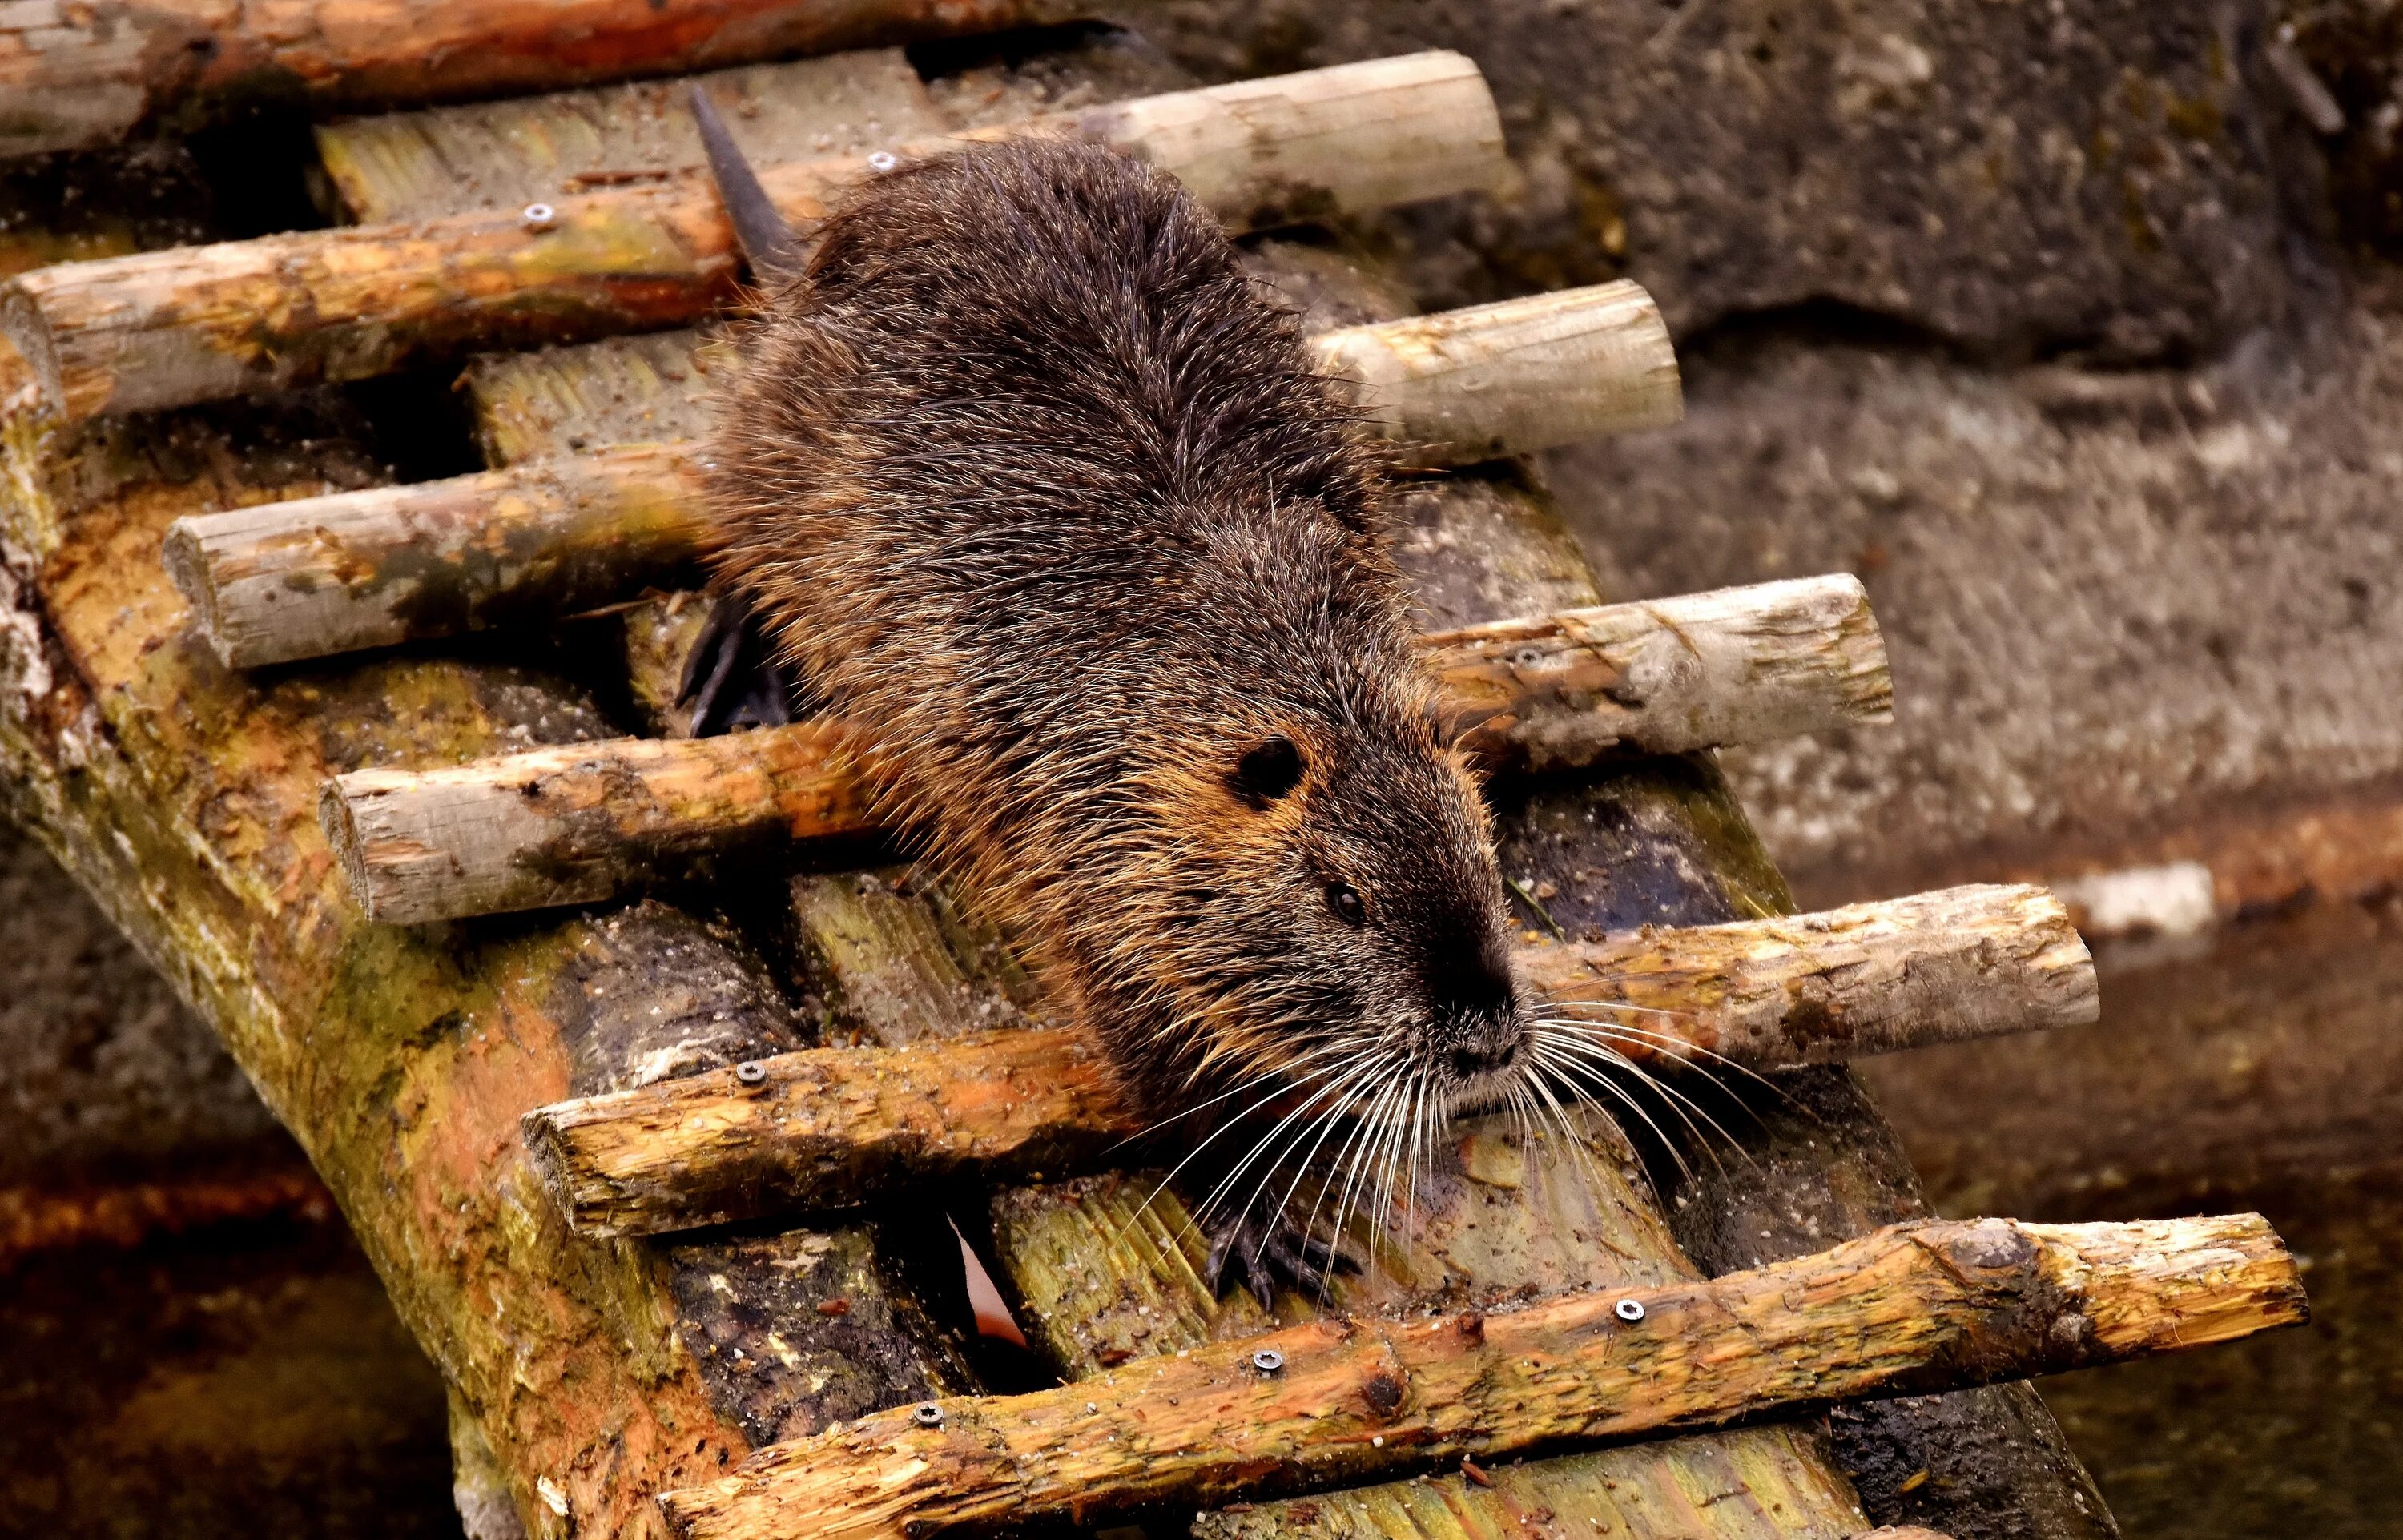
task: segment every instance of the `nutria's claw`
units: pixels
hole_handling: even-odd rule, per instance
[[[1223,1293],[1229,1281],[1247,1288],[1266,1309],[1272,1309],[1276,1292],[1283,1286],[1324,1296],[1337,1270],[1359,1270],[1361,1260],[1336,1237],[1322,1241],[1305,1231],[1282,1207],[1273,1211],[1253,1210],[1220,1216],[1206,1227],[1212,1242],[1203,1269],[1203,1280],[1215,1294]]]

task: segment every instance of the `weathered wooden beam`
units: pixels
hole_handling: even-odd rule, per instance
[[[474,476],[180,520],[170,534],[169,566],[222,659],[241,668],[447,635],[558,609],[607,603],[697,551],[710,530],[689,445],[612,449],[587,459],[556,458]],[[1402,407],[1365,416],[1370,428],[1407,439],[1420,458],[1487,459],[1500,443],[1521,452],[1674,416],[1678,403],[1674,358],[1656,308],[1633,284],[1617,284],[1417,320],[1340,328],[1313,341],[1324,368],[1337,376],[1363,358],[1377,362],[1376,394],[1393,393]],[[1531,631],[1486,639],[1498,671],[1547,651],[1565,690],[1726,689],[1716,666],[1757,662],[1767,633],[1714,648],[1660,643],[1679,657],[1638,681],[1592,673],[1598,658],[1621,637]],[[1775,617],[1743,614],[1694,622],[1793,629],[1805,645],[1824,645],[1825,618],[1807,611]],[[1868,645],[1879,679],[1883,664],[1863,605],[1852,641]],[[1672,749],[1730,740],[1705,736],[1662,745]]]
[[[506,756],[424,772],[357,770],[327,784],[326,823],[363,904],[374,917],[403,923],[593,900],[636,882],[674,862],[759,839],[865,832],[872,800],[831,728],[802,726],[718,739],[622,742]],[[1526,757],[1546,768],[1584,763],[1613,748],[1681,749],[1886,719],[1891,705],[1882,648],[1856,578],[1841,575],[1450,632],[1430,643],[1430,664],[1449,690],[1456,678],[1469,742],[1505,764]]]
[[[683,446],[636,445],[442,480],[367,490],[186,518],[170,527],[164,547],[168,573],[193,606],[200,631],[228,665],[248,667],[320,657],[513,623],[540,623],[561,612],[612,603],[695,555],[708,534],[697,469]]]
[[[522,1120],[523,1134],[549,1192],[577,1233],[604,1236],[659,1232],[856,1203],[905,1179],[934,1180],[970,1171],[1003,1180],[1088,1168],[1135,1131],[1087,1044],[1074,1032],[1020,1030],[915,1047],[813,1049],[651,1087],[542,1107]],[[1614,1030],[1604,1041],[1632,1063],[1682,1062],[1760,1072],[1979,1037],[2090,1022],[2098,1013],[2093,966],[2061,905],[2039,888],[1966,887],[1812,915],[1651,932],[1617,942],[1524,948],[1520,970],[1545,992],[1581,1002],[1567,1012]]]
[[[674,1533],[690,1540],[896,1540],[1061,1516],[1084,1524],[1146,1505],[1215,1503],[1757,1415],[1774,1408],[1996,1382],[2228,1341],[2308,1318],[2298,1266],[2258,1214],[2054,1227],[1997,1219],[1907,1222],[1804,1258],[1698,1283],[1578,1295],[1507,1313],[1329,1319],[1119,1369],[1113,1377],[1017,1396],[944,1399],[895,1409],[757,1452],[741,1473],[660,1498]]]
[[[704,75],[353,118],[316,126],[315,140],[325,174],[350,222],[370,224],[439,217],[475,208],[512,210],[606,187],[655,181],[705,163],[687,94],[696,85],[709,93],[750,164],[768,165],[894,148],[957,127],[935,108],[924,84],[899,47],[739,67]]]
[[[706,180],[690,173],[660,185],[611,189],[521,211],[479,211],[441,220],[284,235],[39,270],[0,286],[0,327],[31,365],[44,407],[65,420],[197,402],[312,381],[358,379],[474,347],[522,346],[680,325],[732,298],[738,279],[731,230]],[[917,146],[933,151],[959,139],[1035,134],[1080,138],[1119,148],[1177,176],[1234,228],[1258,228],[1495,186],[1507,173],[1497,111],[1477,66],[1458,53],[1430,52],[1080,109]],[[844,157],[763,169],[761,181],[787,217],[805,226],[868,170],[865,160]]]
[[[649,0],[548,0],[536,5],[495,5],[480,0],[298,0],[273,6],[228,6],[220,0],[137,0],[100,7],[26,0],[0,10],[0,158],[107,144],[157,115],[187,118],[248,101],[302,96],[324,107],[507,95],[640,76],[674,74],[757,60],[1066,20],[1078,8],[1048,0],[717,0],[707,6],[668,7]]]
[[[373,919],[407,922],[593,901],[620,891],[654,869],[750,840],[803,839],[860,831],[868,826],[866,809],[839,729],[824,723],[803,723],[734,736],[676,741],[625,739],[549,747],[426,771],[357,770],[326,783],[320,818],[354,893]]]

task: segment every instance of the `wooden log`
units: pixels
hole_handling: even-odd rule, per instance
[[[593,901],[618,892],[653,869],[751,840],[803,839],[859,831],[868,822],[839,729],[818,722],[729,737],[676,741],[627,739],[544,748],[430,771],[357,770],[328,781],[321,803],[321,822],[355,894],[370,918],[399,923]]]
[[[1319,370],[1348,384],[1356,410],[1381,435],[1412,446],[1436,464],[1463,464],[1537,451],[1594,436],[1674,423],[1683,415],[1679,375],[1667,326],[1647,293],[1632,282],[1621,281],[1336,331],[1313,341]]]
[[[1444,687],[1455,726],[1484,756],[1538,770],[1589,764],[1614,748],[1661,754],[1823,732],[1834,725],[1891,722],[1892,685],[1883,643],[1858,579],[1840,574],[1471,627],[1428,636],[1424,642]]]
[[[1654,1047],[1663,1056],[1708,1064],[1719,1058],[1755,1069],[1827,1063],[1940,1043],[2090,1023],[2100,1016],[2092,960],[2060,901],[2043,888],[1979,884],[1802,915],[1662,930],[1601,942],[1531,945],[1520,952],[1521,977],[1564,1018],[1589,1020],[1624,1034],[1665,1030],[1675,1041]],[[1674,1012],[1675,1026],[1647,1020],[1650,1011]]]
[[[1015,1396],[939,1400],[871,1415],[842,1428],[758,1451],[741,1473],[660,1498],[674,1533],[690,1540],[762,1540],[805,1533],[824,1540],[898,1540],[1057,1517],[1086,1524],[1146,1505],[1220,1503],[1552,1447],[1720,1422],[1777,1408],[2021,1379],[2230,1340],[2308,1319],[2298,1266],[2258,1214],[2117,1224],[2033,1225],[1999,1219],[1913,1221],[1844,1242],[1817,1256],[1700,1283],[1573,1296],[1510,1313],[1326,1320],[1121,1369],[1113,1378]]]
[[[309,232],[63,266],[21,275],[0,288],[0,327],[31,365],[44,407],[66,419],[179,405],[314,381],[359,379],[467,349],[526,346],[688,323],[736,295],[733,234],[706,180],[689,174],[669,183],[562,199],[535,213],[487,210],[424,223]],[[959,136],[1057,135],[1108,145],[1180,177],[1232,227],[1248,229],[1494,186],[1507,173],[1497,111],[1476,65],[1456,53],[1431,52],[1098,106]],[[762,182],[786,216],[804,226],[868,169],[856,157],[763,168]]]
[[[974,1173],[1001,1180],[1085,1168],[1122,1144],[1134,1129],[1080,1036],[1062,1031],[1018,1031],[948,1041],[941,1048],[819,1048],[626,1092],[555,1104],[526,1115],[522,1132],[553,1200],[577,1233],[603,1236],[660,1232],[857,1203],[899,1184]],[[2060,904],[2040,889],[1971,886],[1813,915],[1657,932],[1614,943],[1525,948],[1519,965],[1540,988],[1584,1001],[1638,1002],[1642,1016],[1572,1010],[1618,1030],[1611,1046],[1634,1064],[1682,1062],[1759,1072],[1984,1036],[2090,1022],[2097,1013],[2093,966]]]
[[[815,0],[714,0],[707,6],[672,8],[645,0],[545,0],[539,5],[498,6],[474,0],[299,0],[271,7],[228,5],[221,0],[139,0],[99,7],[28,0],[0,11],[0,158],[104,145],[162,114],[183,121],[247,101],[305,98],[320,109],[522,93],[613,79],[679,73],[765,59],[1066,20],[1077,9],[1041,0],[878,0],[830,5]]]
[[[791,1212],[847,1206],[909,1183],[972,1173],[1023,1178],[1029,1172],[1087,1168],[1135,1131],[1107,1083],[1105,1069],[1082,1034],[1059,1030],[1021,1030],[894,1047],[843,1047],[806,1050],[643,1089],[558,1103],[527,1114],[522,1135],[554,1200],[578,1232],[598,1236],[661,1233]]]
[[[543,610],[604,604],[691,557],[709,529],[687,444],[617,449],[587,461],[553,461],[406,487],[188,519],[170,533],[169,569],[192,601],[207,636],[225,661],[240,668],[427,639],[538,615]],[[1783,590],[1775,607],[1744,594],[1728,614],[1693,600],[1651,618],[1615,610],[1608,617],[1522,623],[1520,630],[1462,635],[1461,647],[1482,648],[1497,714],[1526,694],[1518,678],[1541,672],[1561,697],[1605,695],[1633,703],[1581,716],[1570,742],[1553,744],[1521,724],[1496,725],[1521,734],[1537,767],[1589,760],[1618,718],[1666,734],[1644,746],[1668,751],[1741,740],[1715,736],[1695,713],[1731,707],[1753,712],[1766,691],[1785,687],[1797,713],[1808,720],[1821,708],[1816,670],[1849,670],[1863,695],[1855,713],[1867,720],[1885,720],[1883,651],[1856,583],[1829,577]],[[1674,404],[1674,365],[1656,309],[1627,284],[1544,297],[1525,329],[1536,340],[1515,348],[1507,320],[1461,328],[1488,349],[1473,366],[1455,367],[1457,352],[1370,340],[1401,361],[1387,376],[1408,383],[1424,409],[1442,415],[1469,437],[1431,447],[1483,459],[1503,440],[1525,450],[1629,425],[1623,395],[1650,392],[1649,362],[1556,348],[1544,340],[1590,307],[1604,313],[1607,326],[1631,311],[1649,315]],[[1313,344],[1336,368],[1358,352],[1357,340],[1389,331],[1392,325],[1339,328]],[[1706,695],[1682,708],[1651,703],[1663,691]],[[1416,432],[1416,420],[1368,420],[1382,430]]]
[[[797,728],[719,739],[623,742],[566,755],[543,750],[427,772],[354,771],[327,784],[326,824],[363,903],[374,916],[400,923],[592,900],[630,886],[675,861],[776,834],[813,837],[867,831],[872,799],[824,728]],[[1449,690],[1456,677],[1466,714],[1483,723],[1468,739],[1507,764],[1532,749],[1541,769],[1588,762],[1614,745],[1725,743],[1883,719],[1889,694],[1882,649],[1857,580],[1843,575],[1648,604],[1615,606],[1452,633],[1431,644],[1431,663]],[[378,553],[381,565],[348,561],[365,588],[407,566]],[[252,560],[254,591],[299,586]],[[378,532],[394,526],[379,509]],[[212,638],[243,634],[224,626]]]
[[[695,555],[707,534],[697,469],[679,446],[640,446],[410,486],[385,487],[188,518],[170,527],[164,548],[168,574],[193,605],[196,622],[220,658],[236,668],[278,663],[513,623],[541,623],[558,612],[609,604]]]

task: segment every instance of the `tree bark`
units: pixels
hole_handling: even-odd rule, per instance
[[[1007,1180],[1089,1168],[1137,1133],[1089,1045],[1076,1033],[1045,1029],[943,1040],[938,1047],[822,1048],[536,1110],[523,1119],[524,1136],[549,1195],[579,1235],[658,1234],[787,1212],[824,1211],[890,1196],[904,1184],[969,1177]],[[1618,943],[1527,947],[1520,969],[1550,995],[1636,1003],[1640,1016],[1591,1006],[1579,1010],[1628,1062],[1763,1072],[1980,1036],[2090,1022],[2097,1013],[2093,967],[2060,905],[2039,889],[1966,888],[1813,915],[1651,933]]]
[[[541,212],[476,212],[426,222],[284,235],[39,270],[0,285],[0,328],[31,365],[43,409],[65,419],[183,405],[314,381],[360,379],[466,350],[528,346],[685,324],[735,298],[737,278],[732,232],[706,180],[688,174],[671,183],[562,199]],[[1261,228],[1491,187],[1507,173],[1496,108],[1473,63],[1456,53],[1430,53],[1103,105],[958,136],[1063,135],[1111,146],[1173,173],[1235,229]],[[763,168],[762,184],[789,219],[806,226],[867,170],[856,157]],[[938,152],[956,139],[915,147]]]
[[[538,619],[545,612],[606,604],[695,556],[712,529],[689,444],[644,444],[432,482],[187,519],[171,530],[169,565],[222,658],[237,668],[296,660]],[[1526,451],[1651,422],[1661,374],[1674,408],[1675,363],[1648,296],[1625,284],[1546,297],[1521,329],[1515,312],[1460,328],[1457,342],[1406,345],[1390,328],[1411,324],[1439,332],[1451,317],[1332,330],[1312,343],[1327,368],[1340,371],[1367,348],[1394,360],[1382,378],[1465,437],[1415,446],[1438,458],[1486,459],[1498,440]],[[1747,599],[1725,614],[1691,600],[1650,618],[1629,611],[1458,638],[1484,650],[1502,712],[1516,694],[1507,675],[1544,669],[1554,691],[1606,692],[1639,704],[1654,692],[1699,687],[1752,712],[1780,676],[1832,666],[1858,675],[1863,720],[1887,711],[1882,652],[1857,582],[1840,576],[1781,588],[1788,607],[1766,613]],[[1557,347],[1550,336],[1589,309],[1604,312],[1597,332],[1632,313],[1651,316],[1644,349]],[[1549,746],[1531,731],[1525,742],[1537,765],[1577,760],[1608,714],[1566,743]],[[1699,726],[1644,744],[1665,751],[1730,741]],[[1430,422],[1370,415],[1371,429],[1416,438]],[[1801,715],[1810,716],[1822,688],[1798,679]],[[1780,642],[1802,650],[1790,659],[1766,656]],[[1658,707],[1649,714],[1657,734],[1667,721]]]
[[[696,856],[765,840],[863,833],[871,827],[875,798],[830,724],[807,724],[708,740],[630,740],[566,751],[540,750],[428,771],[360,770],[334,779],[324,794],[327,829],[371,916],[405,923],[590,901],[615,894]],[[1507,767],[1531,749],[1543,769],[1586,762],[1613,748],[1736,742],[1884,719],[1890,696],[1882,645],[1856,580],[1840,576],[1636,605],[1604,607],[1438,636],[1428,649],[1438,682],[1476,722],[1466,740]],[[237,519],[219,548],[253,550]],[[390,559],[359,578],[364,588],[404,564]],[[366,517],[386,531],[394,520],[373,503]],[[187,522],[178,551],[201,544]]]
[[[642,76],[674,74],[757,60],[1061,21],[1078,14],[1073,7],[1025,0],[886,0],[831,5],[816,0],[715,0],[707,7],[669,9],[644,0],[545,0],[538,5],[497,6],[479,0],[306,0],[272,5],[255,0],[137,0],[103,8],[27,4],[0,16],[0,95],[10,106],[0,125],[0,158],[89,147],[117,140],[155,116],[185,120],[247,102],[302,96],[327,107],[500,95]]]
[[[692,1540],[751,1540],[805,1533],[833,1540],[893,1540],[1058,1516],[1081,1523],[1144,1505],[1223,1501],[1550,1447],[1722,1422],[1776,1408],[2029,1377],[2225,1341],[2308,1318],[2298,1268],[2258,1214],[2073,1227],[1922,1219],[1844,1242],[1821,1255],[1703,1282],[1577,1295],[1507,1314],[1448,1314],[1396,1321],[1338,1317],[1149,1363],[1109,1379],[1015,1396],[927,1401],[759,1452],[742,1473],[660,1498],[674,1532]]]

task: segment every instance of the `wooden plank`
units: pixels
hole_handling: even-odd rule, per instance
[[[899,1540],[982,1524],[1067,1517],[1083,1523],[1154,1505],[1215,1502],[1717,1422],[1786,1406],[2031,1377],[2224,1341],[2308,1319],[2298,1266],[2258,1214],[2121,1224],[2033,1226],[2001,1219],[1911,1221],[1799,1259],[1703,1282],[1579,1294],[1506,1313],[1442,1312],[1402,1320],[1336,1317],[1146,1363],[1112,1377],[1016,1396],[938,1400],[891,1410],[757,1454],[742,1473],[660,1498],[674,1532],[692,1540],[742,1540],[806,1532],[831,1540]]]
[[[220,0],[138,0],[102,7],[24,0],[0,10],[0,95],[10,106],[0,125],[0,158],[108,144],[156,116],[186,120],[248,102],[305,98],[319,107],[511,95],[632,76],[676,74],[752,61],[1068,20],[1076,9],[1038,0],[718,0],[706,7],[671,7],[646,0],[549,0],[538,6],[498,6],[477,0],[299,0],[275,6],[227,6]]]
[[[1861,1534],[1862,1523],[1840,1476],[1792,1456],[1791,1434],[1773,1425],[1665,1439],[1638,1446],[1484,1467],[1473,1478],[1461,1471],[1284,1501],[1239,1505],[1201,1516],[1191,1528],[1195,1540],[1280,1540],[1305,1530],[1315,1540],[1452,1540],[1467,1533],[1484,1540],[1553,1540],[1577,1531],[1611,1539],[1713,1535],[1728,1540],[1830,1540]]]
[[[703,854],[769,839],[810,839],[866,832],[876,825],[872,768],[845,756],[841,736],[830,727],[801,725],[729,737],[682,742],[630,740],[563,753],[535,751],[428,771],[354,770],[327,784],[326,825],[363,905],[377,918],[403,923],[596,900]],[[1428,661],[1464,724],[1464,741],[1497,766],[1575,767],[1619,748],[1676,750],[1888,719],[1890,695],[1882,650],[1856,578],[1840,576],[1448,632],[1429,643]],[[396,571],[406,585],[408,566],[389,558],[361,582]]]
[[[709,92],[750,163],[763,165],[889,150],[951,128],[900,49],[883,49],[718,71],[687,79],[644,82],[349,119],[314,129],[322,164],[348,219],[364,225],[424,219],[477,208],[511,210],[605,187],[645,183],[705,164],[685,94],[695,84]]]
[[[1088,1043],[1072,1031],[1010,1031],[892,1049],[832,1048],[788,1054],[664,1085],[544,1107],[521,1124],[549,1192],[578,1234],[653,1233],[861,1203],[906,1183],[976,1177],[1007,1180],[1087,1168],[1123,1146],[1136,1131]],[[1563,1017],[1590,1023],[1597,1042],[1629,1064],[1762,1072],[1985,1036],[2090,1023],[2099,1010],[2092,964],[2059,902],[2037,888],[1973,887],[1792,918],[1654,932],[1608,943],[1543,944],[1522,950],[1518,970]],[[1569,1101],[1583,1078],[1562,1075]]]
[[[735,296],[736,268],[731,230],[706,178],[689,174],[660,185],[607,189],[524,211],[482,211],[429,221],[299,233],[39,270],[0,284],[0,328],[32,367],[43,409],[67,419],[174,406],[314,381],[364,378],[479,346],[515,347],[670,326],[696,319]],[[1432,52],[1102,105],[976,133],[1069,135],[1117,147],[1177,176],[1235,229],[1255,229],[1491,187],[1507,173],[1496,108],[1475,65],[1459,54]],[[807,224],[868,170],[856,157],[764,167],[761,181],[788,219]]]
[[[455,479],[186,521],[171,533],[170,566],[227,662],[248,667],[446,635],[563,608],[604,604],[699,552],[710,529],[691,444],[663,444]],[[1411,393],[1412,411],[1368,424],[1406,435],[1438,425],[1410,413],[1435,412],[1464,442],[1410,444],[1411,452],[1484,457],[1497,442],[1530,450],[1628,425],[1657,407],[1625,400],[1651,395],[1663,370],[1674,408],[1674,362],[1649,298],[1626,284],[1563,294],[1457,329],[1487,352],[1466,362],[1466,344],[1402,348],[1384,325],[1340,328],[1313,340],[1321,360],[1340,369],[1367,344],[1403,359],[1382,374]],[[1484,637],[1500,701],[1520,693],[1508,676],[1532,666],[1552,671],[1559,687],[1646,701],[1625,716],[1660,727],[1681,712],[1659,701],[1664,690],[1690,695],[1689,711],[1756,696],[1763,647],[1785,630],[1805,645],[1825,645],[1831,618],[1813,612],[1715,615],[1688,602],[1674,637],[1628,616],[1629,636],[1541,627]],[[572,370],[516,369],[479,382],[488,418],[513,445],[546,437],[527,420],[575,421],[576,451],[596,427],[641,437],[662,403],[675,415],[706,392],[707,367],[675,355],[675,339],[625,340]],[[1585,351],[1552,343],[1565,318],[1591,310],[1611,319],[1648,314],[1653,339],[1643,347]],[[1861,601],[1840,656],[1820,659],[1882,680],[1882,655]],[[1727,741],[1697,718],[1685,738],[1646,742],[1663,752]],[[1574,746],[1528,738],[1535,761],[1584,762]],[[1640,631],[1650,634],[1652,655],[1609,663]],[[1807,718],[1817,688],[1795,696]],[[1729,623],[1752,628],[1737,638],[1719,637]],[[1439,333],[1448,316],[1411,323]],[[1820,603],[1846,605],[1831,590]],[[545,401],[554,384],[570,394]]]
[[[459,388],[475,406],[478,437],[488,465],[497,467],[620,443],[697,442],[706,437],[717,379],[737,361],[726,339],[707,328],[662,331],[521,353],[479,354],[463,371]]]

